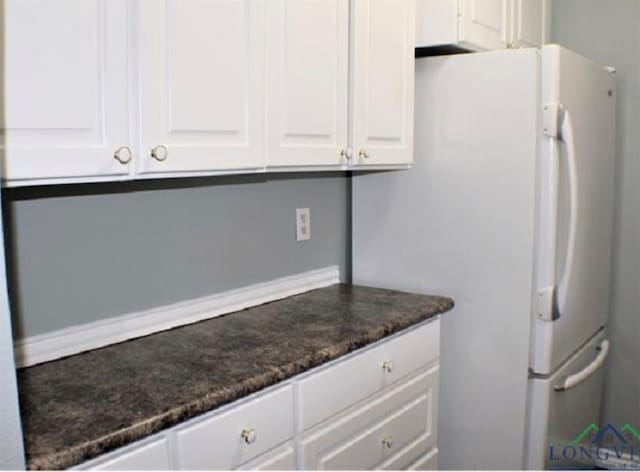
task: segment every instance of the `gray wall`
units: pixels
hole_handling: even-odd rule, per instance
[[[603,420],[619,426],[627,422],[640,427],[640,376],[637,371],[640,360],[640,0],[554,0],[552,15],[552,40],[566,46],[603,64],[615,66],[617,70],[617,209],[614,240],[612,292],[609,334],[612,345],[606,374],[604,415]]]
[[[321,174],[315,173],[279,176],[242,176],[116,184],[102,184],[5,190],[6,226],[14,335],[19,338],[189,299],[330,265],[339,265],[344,275],[349,266],[350,224],[348,179],[343,173]],[[311,241],[295,242],[295,207],[309,207],[311,216]]]

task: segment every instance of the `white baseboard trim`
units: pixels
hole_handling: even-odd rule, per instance
[[[135,338],[229,313],[337,283],[341,280],[338,266],[331,266],[244,287],[204,297],[155,308],[149,310],[122,315],[99,321],[67,328],[19,340],[14,343],[14,349],[17,367],[26,367]]]

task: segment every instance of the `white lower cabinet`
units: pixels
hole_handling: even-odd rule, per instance
[[[351,411],[307,434],[301,440],[301,452],[305,469],[318,470],[359,470],[375,468],[379,469],[387,460],[391,466],[401,462],[403,450],[417,440],[420,444],[419,452],[426,453],[435,443],[435,409],[437,394],[437,381],[438,369],[435,367],[430,370],[414,376],[409,380],[367,402],[362,406]]]
[[[296,470],[296,464],[295,443],[291,442],[283,446],[279,447],[274,450],[264,454],[253,460],[238,467],[237,470]]]
[[[350,356],[308,375],[304,375],[298,383],[299,397],[299,430],[305,430],[391,385],[422,367],[438,359],[439,355],[439,322],[434,322],[372,346],[356,355]]]
[[[440,322],[437,318],[412,329],[407,330],[263,391],[181,424],[161,433],[82,464],[77,468],[109,470],[119,469],[136,470],[178,469],[195,470],[259,470],[386,469],[431,470],[437,467],[438,366]]]
[[[422,457],[408,467],[408,470],[436,470],[437,468],[438,449],[434,448]]]
[[[165,470],[170,468],[169,451],[168,441],[166,435],[158,435],[125,447],[113,452],[84,463],[77,467],[74,467],[75,470]]]
[[[220,413],[216,412],[210,416],[189,421],[176,428],[177,468],[191,470],[216,469],[231,469],[254,458],[293,437],[293,389],[290,384],[266,394],[259,395],[245,403]]]

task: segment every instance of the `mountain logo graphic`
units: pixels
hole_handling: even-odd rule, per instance
[[[570,445],[576,445],[582,442],[589,434],[593,432],[597,435],[599,429],[597,425],[593,423],[591,423],[582,431],[571,441],[566,442],[563,444]]]
[[[630,434],[632,436],[638,441],[640,441],[640,432],[629,424],[628,422],[620,428],[621,433],[622,432],[626,432]]]
[[[629,439],[634,439],[640,442],[640,432],[628,423],[625,424],[619,429],[609,423],[600,429],[595,423],[591,423],[572,440],[564,443],[566,445],[577,445],[581,443],[591,435],[593,436],[590,442],[596,444],[601,442],[608,434],[611,435],[620,442],[625,444],[629,442]],[[630,437],[627,436],[623,433],[627,433]]]

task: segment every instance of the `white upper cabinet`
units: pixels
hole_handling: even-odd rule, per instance
[[[459,42],[469,44],[479,48],[488,50],[505,48],[508,42],[508,38],[509,2],[506,0],[460,0],[459,5],[459,11],[460,15],[459,24]]]
[[[35,0],[4,0],[0,6],[4,11],[3,31],[4,41],[3,92],[0,111],[0,143],[4,160],[4,177],[9,185],[36,184],[54,179],[61,181],[77,178],[94,181],[96,177],[113,180],[127,176],[133,152],[129,136],[127,88],[128,81],[127,16],[127,0],[73,0],[57,1]],[[122,162],[114,158],[116,153]]]
[[[511,43],[512,47],[539,47],[549,41],[550,9],[550,0],[513,0],[512,12],[511,35]]]
[[[260,168],[264,165],[264,58],[265,54],[264,1],[255,0],[141,0],[138,16],[141,153],[137,170],[142,173],[190,173]]]
[[[471,50],[492,50],[523,47],[540,47],[548,41],[550,18],[550,0],[417,0],[416,28],[417,26],[416,47],[453,46]]]
[[[352,58],[352,135],[353,159],[357,165],[383,165],[406,164],[412,162],[413,152],[414,53],[415,29],[415,0],[354,0],[352,24],[353,37]]]
[[[4,15],[0,19],[5,45],[5,61],[0,83],[5,89],[0,105],[0,152],[4,154],[4,185],[27,185],[288,170],[355,169],[380,166],[405,167],[412,161],[415,0],[0,0]],[[533,34],[522,24],[523,42]]]
[[[267,166],[308,166],[337,165],[347,163],[340,152],[348,147],[349,27],[349,0],[270,0],[267,4],[267,96],[268,129],[267,140]]]
[[[453,44],[458,43],[458,4],[457,0],[416,0],[416,47],[423,46],[431,46]]]

